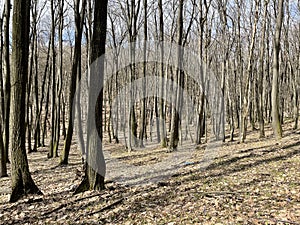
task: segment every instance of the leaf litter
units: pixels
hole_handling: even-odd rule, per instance
[[[250,132],[245,143],[229,142],[224,143],[218,157],[204,170],[199,170],[198,164],[203,154],[203,147],[199,146],[193,154],[192,161],[183,166],[169,178],[158,182],[131,186],[109,180],[106,184],[106,189],[102,191],[90,191],[76,195],[72,195],[83,175],[81,159],[75,143],[72,147],[69,165],[64,167],[57,167],[58,159],[46,159],[47,148],[40,148],[37,153],[28,154],[30,168],[33,178],[44,194],[43,196],[29,196],[15,203],[8,203],[10,187],[10,178],[0,178],[0,224],[170,224],[300,224],[300,132],[289,127],[285,127],[284,138],[279,142],[274,139],[270,128],[266,129],[267,138],[259,139],[257,132]],[[123,145],[118,145],[120,156],[125,162],[138,165],[147,163],[147,160],[150,156],[149,164],[159,160],[160,156],[165,157],[165,151],[158,150],[147,158],[146,153],[140,152],[133,157],[125,157]],[[104,148],[112,148],[112,144],[105,143]]]

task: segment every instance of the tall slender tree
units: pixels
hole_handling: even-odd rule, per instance
[[[140,142],[139,145],[140,147],[144,147],[143,141],[145,133],[146,117],[146,97],[145,99],[146,93],[146,83],[147,63],[147,47],[148,31],[147,22],[148,24],[147,15],[147,0],[144,0],[144,34],[143,53],[143,73],[144,81],[142,87],[142,92],[143,96],[141,108],[140,130],[139,137]]]
[[[182,99],[183,92],[182,91],[183,87],[184,77],[182,69],[183,57],[183,51],[182,47],[183,41],[183,10],[184,0],[180,0],[179,3],[178,16],[177,27],[178,25],[177,42],[177,70],[176,75],[177,87],[174,87],[174,92],[173,92],[175,100],[175,104],[173,106],[172,110],[171,128],[171,132],[169,150],[172,151],[176,149],[178,145],[179,141],[179,129],[180,117],[179,119],[180,114]]]
[[[56,33],[55,35],[56,27],[56,20],[55,16],[57,8],[54,0],[50,0],[51,10],[51,41],[52,65],[51,69],[52,73],[52,77],[51,102],[51,130],[50,145],[48,154],[48,158],[58,157],[58,152],[55,152],[57,142],[56,137],[56,126],[57,126],[56,122],[57,112],[56,107],[57,109],[56,100],[57,102],[56,95],[56,84],[57,80],[56,67],[56,56],[57,52],[55,44]]]
[[[253,78],[252,80],[253,72],[252,64],[254,53],[255,47],[255,43],[257,32],[257,25],[259,17],[259,1],[255,0],[255,6],[254,19],[254,23],[253,25],[251,39],[250,38],[249,55],[247,65],[245,81],[246,82],[244,87],[245,89],[242,100],[243,102],[241,106],[241,116],[240,127],[240,142],[244,142],[246,138],[247,126],[248,116],[250,111],[252,92]]]
[[[72,64],[71,79],[69,90],[69,107],[68,112],[69,117],[67,134],[64,146],[61,157],[60,164],[64,164],[64,165],[68,164],[69,151],[70,151],[72,137],[73,135],[73,120],[75,111],[73,109],[73,102],[75,99],[76,86],[78,69],[81,65],[81,43],[83,28],[83,22],[85,14],[86,2],[86,0],[83,0],[81,7],[81,13],[80,10],[80,0],[76,0],[75,3],[75,12],[74,10],[75,18],[76,31],[75,34],[75,47],[73,60]]]
[[[4,146],[3,138],[2,133],[3,132],[2,128],[2,124],[6,123],[5,122],[3,116],[2,116],[0,120],[0,177],[6,177],[8,176],[7,172],[6,159],[6,152]],[[1,15],[0,20],[0,63],[0,96],[1,100],[0,102],[1,106],[1,110],[0,111],[1,115],[4,115],[5,110],[4,103],[3,99],[4,99],[3,83],[2,62],[3,43],[2,28],[2,26],[3,20]]]
[[[4,72],[5,78],[5,94],[4,98],[5,106],[5,112],[4,119],[5,123],[4,128],[4,140],[5,156],[7,163],[8,161],[9,137],[9,130],[10,124],[9,126],[10,116],[10,97],[11,85],[10,76],[11,78],[10,71],[10,52],[9,47],[10,43],[9,39],[10,27],[10,20],[11,2],[10,0],[6,0],[5,5],[4,27],[4,68],[5,74]]]
[[[283,20],[284,12],[284,0],[279,0],[278,5],[278,9],[276,19],[276,26],[274,42],[273,59],[273,70],[272,91],[272,124],[274,133],[277,139],[280,139],[282,136],[282,129],[280,120],[279,115],[279,89],[278,85],[279,73],[279,62],[280,44],[281,32]]]
[[[12,84],[11,95],[10,124],[11,161],[11,170],[12,192],[10,199],[10,202],[15,202],[24,195],[29,194],[41,194],[41,192],[34,182],[29,171],[29,169],[25,145],[25,115],[26,87],[28,71],[29,45],[30,14],[30,0],[14,0],[13,19],[12,48],[12,75],[11,80]]]
[[[161,61],[160,70],[160,100],[159,105],[160,125],[160,138],[162,148],[167,146],[166,129],[165,119],[164,102],[164,83],[165,78],[164,73],[164,65]],[[160,45],[161,49],[160,50],[161,60],[163,60],[164,54],[164,26],[163,9],[163,5],[162,0],[158,0],[159,16],[159,31]]]
[[[103,92],[104,72],[104,59],[106,38],[107,20],[107,8],[108,0],[99,0],[95,1],[94,12],[94,24],[91,44],[91,48],[89,80],[90,85],[89,92],[88,116],[87,127],[88,127],[87,134],[87,147],[85,167],[85,176],[83,180],[74,193],[79,193],[88,190],[99,190],[104,189],[105,163],[102,148],[102,140],[103,136],[102,125]]]
[[[263,112],[264,108],[263,99],[263,87],[264,67],[265,45],[266,25],[267,17],[269,0],[265,0],[264,3],[264,12],[262,28],[261,34],[260,49],[260,57],[259,61],[260,63],[259,67],[258,82],[258,96],[259,94],[258,101],[258,112],[259,122],[260,138],[265,137],[264,124],[264,119]]]

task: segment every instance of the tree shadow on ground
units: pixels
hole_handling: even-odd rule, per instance
[[[157,189],[158,188],[165,188],[165,191],[160,191],[144,200],[148,203],[138,200],[134,201],[131,205],[129,209],[125,209],[129,212],[134,213],[140,213],[145,211],[148,204],[147,203],[155,204],[155,205],[163,207],[167,205],[174,199],[178,196],[174,195],[173,191],[181,184],[187,183],[191,181],[200,181],[191,188],[194,188],[201,185],[204,180],[211,178],[221,177],[228,176],[235,173],[244,171],[252,167],[256,167],[260,165],[288,159],[300,154],[300,149],[295,149],[300,145],[300,141],[298,141],[281,147],[271,146],[267,146],[256,148],[249,148],[249,149],[240,151],[240,153],[250,153],[242,156],[236,156],[227,160],[219,162],[212,164],[205,169],[205,173],[198,170],[175,174],[174,177],[181,177],[180,182],[164,182],[164,185],[158,185]],[[256,178],[249,182],[241,184],[244,186],[255,185],[263,180]],[[263,154],[256,154],[252,152],[255,150],[259,150],[264,148],[270,148],[259,152]],[[250,162],[243,164],[239,164],[238,162],[247,160],[248,158]],[[214,169],[222,169],[221,172],[213,173]],[[268,174],[261,174],[261,178],[271,176]],[[290,149],[285,153],[279,152],[279,151]],[[277,153],[281,155],[272,155]],[[262,158],[267,156],[269,158]],[[256,161],[255,158],[259,158]],[[141,192],[145,190],[141,190]]]

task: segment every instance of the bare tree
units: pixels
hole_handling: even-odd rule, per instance
[[[105,164],[102,149],[102,141],[103,135],[102,126],[103,120],[102,116],[103,100],[104,66],[104,59],[106,38],[107,20],[107,8],[108,0],[99,0],[95,1],[94,12],[94,23],[93,34],[91,44],[91,51],[90,62],[91,66],[89,76],[90,88],[89,93],[88,120],[87,124],[88,128],[87,146],[85,172],[85,176],[83,180],[74,193],[79,193],[88,190],[99,190],[104,189]],[[97,98],[96,105],[93,101]]]
[[[57,142],[56,137],[56,125],[57,127],[56,120],[57,113],[56,108],[57,108],[56,97],[56,84],[57,80],[56,75],[57,77],[56,70],[56,55],[57,53],[55,43],[56,22],[55,13],[57,8],[54,0],[50,1],[51,8],[50,6],[51,16],[51,55],[52,57],[51,66],[52,75],[51,84],[51,131],[50,144],[48,154],[48,158],[58,157],[58,155],[57,151],[55,152]]]
[[[26,153],[25,144],[25,115],[26,105],[25,101],[27,77],[28,72],[29,40],[30,14],[30,0],[15,0],[14,3],[12,45],[12,85],[11,95],[10,124],[11,161],[11,171],[12,193],[10,197],[10,202],[14,202],[26,194],[41,194],[41,192],[35,184],[30,175]]]
[[[258,110],[259,124],[260,136],[261,138],[265,136],[264,125],[264,118],[263,113],[264,109],[263,94],[263,88],[264,72],[265,66],[264,62],[265,50],[265,46],[266,24],[267,20],[268,8],[269,0],[265,0],[264,3],[264,9],[261,35],[260,46],[260,56],[259,60],[260,64],[259,66],[258,81]]]
[[[4,128],[4,139],[5,157],[7,162],[9,161],[8,158],[9,152],[8,154],[9,146],[9,130],[10,124],[9,126],[10,116],[10,99],[11,83],[10,76],[11,78],[10,71],[10,42],[9,38],[10,28],[10,18],[11,2],[10,0],[6,0],[5,4],[4,27],[4,73],[5,79],[4,102],[5,106],[4,121],[5,121]]]
[[[247,121],[250,110],[252,95],[253,75],[253,66],[252,68],[254,53],[256,36],[257,34],[257,26],[259,15],[259,2],[260,1],[256,0],[255,3],[254,22],[252,30],[251,41],[249,49],[249,55],[247,65],[246,76],[245,80],[246,84],[245,87],[245,91],[242,98],[241,112],[240,131],[240,142],[244,142],[246,138],[247,126]]]
[[[129,105],[130,107],[128,117],[128,135],[129,133],[128,142],[128,151],[132,151],[132,147],[136,147],[138,143],[137,142],[137,121],[134,102],[135,100],[135,91],[132,84],[136,78],[136,68],[135,61],[136,43],[138,35],[138,18],[140,11],[141,1],[131,0],[126,0],[126,8],[120,2],[120,6],[125,17],[125,21],[127,26],[129,43],[130,43],[130,77],[129,90],[130,94],[129,99]]]
[[[73,120],[75,111],[73,109],[73,103],[75,99],[76,85],[77,80],[78,68],[81,67],[81,43],[83,28],[83,24],[85,13],[86,4],[86,0],[83,0],[81,6],[81,13],[80,10],[80,0],[76,0],[74,9],[75,19],[76,28],[75,39],[75,45],[74,56],[72,64],[71,79],[69,90],[69,104],[68,115],[69,117],[67,134],[65,142],[63,151],[62,152],[60,164],[68,164],[69,151],[70,151],[71,144],[73,133]]]
[[[164,106],[164,86],[165,80],[164,69],[164,65],[161,61],[160,70],[160,91],[161,89],[159,106],[160,126],[160,136],[161,146],[166,148],[167,144],[166,128],[165,119],[166,121]],[[163,59],[164,55],[164,19],[163,8],[163,4],[162,0],[158,0],[159,16],[159,32],[160,50],[161,60]]]
[[[148,24],[147,16],[148,18],[147,11],[147,0],[144,0],[144,34],[143,53],[143,73],[144,81],[142,87],[142,94],[143,96],[141,110],[140,129],[139,137],[140,141],[139,145],[140,147],[144,147],[143,141],[145,132],[146,118],[146,97],[145,99],[146,93],[146,82],[147,64],[146,59],[147,61],[147,47],[148,31],[147,22]]]
[[[6,177],[8,176],[7,171],[6,160],[6,153],[3,140],[2,131],[3,133],[2,124],[5,124],[4,117],[5,116],[2,116],[0,119],[0,177]],[[3,79],[2,67],[2,63],[0,63],[0,96],[1,102],[0,100],[1,108],[1,115],[5,115],[4,114],[5,110],[4,102]],[[3,45],[2,26],[3,20],[1,15],[0,20],[0,62],[2,62]]]
[[[183,94],[182,89],[184,88],[183,84],[184,80],[184,75],[182,70],[183,56],[183,51],[182,47],[183,41],[183,10],[184,0],[180,0],[179,2],[178,17],[177,24],[178,28],[177,39],[177,65],[176,78],[175,80],[177,81],[178,87],[174,87],[175,89],[173,93],[174,93],[175,101],[176,101],[174,106],[173,104],[172,112],[171,127],[171,131],[169,149],[171,151],[175,150],[177,148],[179,140],[179,133],[180,113],[182,101],[182,96]]]
[[[272,92],[272,120],[273,130],[275,135],[278,140],[282,137],[282,130],[281,123],[279,117],[279,89],[278,85],[279,73],[279,60],[280,46],[281,30],[283,21],[284,11],[284,0],[279,0],[278,5],[278,9],[276,17],[276,24],[274,41],[273,60],[273,71]]]

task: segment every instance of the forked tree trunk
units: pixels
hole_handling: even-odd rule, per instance
[[[12,41],[12,81],[13,85],[11,91],[10,130],[11,156],[11,173],[12,193],[10,197],[10,202],[15,202],[23,196],[27,194],[41,194],[41,192],[35,184],[30,174],[26,152],[25,143],[25,115],[26,87],[28,70],[29,42],[30,16],[30,0],[14,0],[13,28]]]

